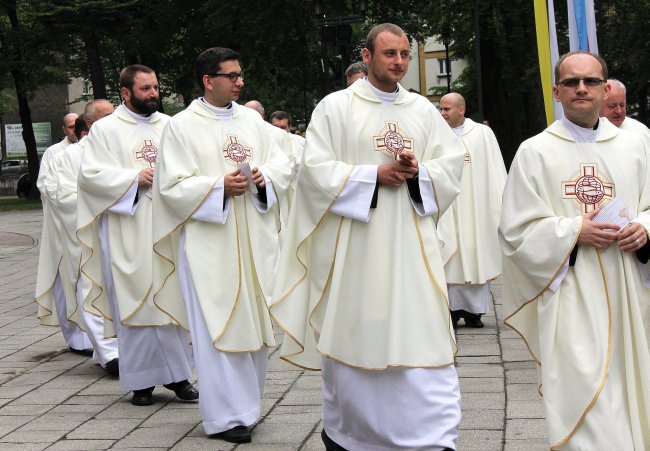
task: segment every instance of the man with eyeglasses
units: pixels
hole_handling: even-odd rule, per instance
[[[610,91],[605,95],[603,104],[600,111],[600,116],[605,117],[613,124],[622,129],[643,133],[650,138],[650,129],[639,121],[627,116],[626,93],[626,88],[624,84],[618,80],[614,79],[609,79],[607,83],[610,87]]]
[[[270,312],[285,332],[281,358],[303,368],[323,371],[323,441],[327,450],[454,449],[460,421],[460,393],[454,358],[456,347],[450,319],[444,271],[436,231],[437,220],[458,194],[465,150],[434,106],[425,97],[409,92],[398,83],[407,73],[411,47],[405,31],[393,24],[381,24],[370,30],[361,56],[368,67],[368,77],[324,98],[312,113],[287,236],[280,259],[278,281]]]
[[[234,443],[246,443],[252,441],[248,428],[259,419],[268,358],[267,348],[275,343],[268,309],[279,252],[277,214],[292,173],[292,165],[277,144],[258,113],[236,103],[245,84],[238,53],[231,49],[216,47],[200,53],[196,65],[197,81],[204,95],[193,101],[189,107],[172,118],[163,135],[154,184],[155,302],[190,330],[201,389],[200,410],[205,434]]]
[[[503,256],[503,279],[505,322],[522,335],[538,367],[551,449],[587,450],[596,449],[650,449],[650,385],[647,378],[650,373],[650,282],[648,232],[650,228],[650,209],[649,150],[639,135],[622,131],[598,115],[608,89],[606,63],[597,55],[585,52],[571,52],[561,57],[555,68],[554,97],[562,104],[564,117],[521,145],[512,164],[505,188],[499,232]]]
[[[174,392],[182,401],[198,400],[198,392],[189,382],[192,368],[189,335],[179,327],[178,320],[154,303],[152,287],[152,208],[151,187],[161,134],[170,117],[157,112],[159,104],[159,87],[155,72],[147,66],[133,65],[122,69],[119,80],[124,103],[116,108],[114,113],[95,122],[87,138],[80,164],[77,199],[77,235],[82,246],[81,273],[86,309],[100,312],[105,318],[106,337],[118,336],[120,387],[133,392],[131,403],[138,406],[148,406],[154,403],[153,393],[155,386],[161,385]]]

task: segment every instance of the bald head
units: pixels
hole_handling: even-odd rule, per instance
[[[113,104],[109,101],[105,99],[97,99],[89,102],[85,107],[83,115],[86,122],[89,128],[92,127],[92,124],[100,119],[113,113],[114,109]]]
[[[464,123],[465,117],[464,118],[466,104],[463,96],[457,93],[449,93],[441,98],[440,103],[440,113],[448,124],[453,128],[458,127]]]
[[[73,143],[77,141],[75,134],[75,122],[79,115],[75,113],[69,113],[64,116],[63,120],[63,124],[62,128],[63,132],[69,141]]]
[[[618,127],[620,127],[626,116],[626,89],[624,84],[618,80],[614,79],[609,79],[606,83],[610,86],[610,90],[604,96],[599,115],[602,117],[606,117],[609,121]]]
[[[260,102],[255,100],[251,100],[251,101],[245,103],[244,106],[248,108],[252,109],[256,111],[260,114],[263,119],[265,115],[265,110],[263,106]]]

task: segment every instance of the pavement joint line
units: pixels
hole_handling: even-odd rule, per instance
[[[508,327],[503,324],[499,325],[499,316],[495,307],[496,327],[496,333],[499,350],[500,364],[502,371],[503,394],[504,398],[504,405],[501,431],[502,435],[502,451],[504,451],[506,446],[506,439],[507,417],[508,406],[507,381],[506,370],[503,357],[503,350],[501,338],[501,327]],[[492,300],[493,306],[496,307],[496,304],[494,296],[492,292],[490,292]]]

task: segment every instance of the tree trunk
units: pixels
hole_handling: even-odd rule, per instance
[[[10,72],[14,81],[22,127],[22,136],[25,143],[28,162],[28,169],[30,177],[30,193],[28,197],[31,199],[38,199],[40,196],[36,185],[39,169],[39,164],[36,144],[25,82],[23,63],[24,62],[23,55],[22,43],[18,41],[14,41],[15,49],[15,58],[12,58]],[[19,24],[16,9],[16,0],[5,2],[9,19],[13,30],[18,32]]]
[[[96,99],[107,99],[106,83],[104,75],[103,66],[101,59],[101,55],[95,31],[91,29],[84,29],[82,32],[87,59],[93,91],[93,97]]]

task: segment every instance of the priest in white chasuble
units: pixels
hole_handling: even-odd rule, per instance
[[[639,135],[618,129],[607,120],[597,117],[606,90],[607,68],[601,57],[585,52],[571,52],[561,57],[555,70],[554,97],[563,104],[564,116],[538,135],[522,143],[514,159],[505,187],[499,233],[503,254],[504,306],[507,324],[521,334],[539,368],[540,390],[544,402],[549,443],[552,450],[644,450],[650,448],[650,350],[650,284],[648,232],[650,228],[650,150]]]
[[[496,137],[490,128],[465,117],[465,100],[459,93],[449,93],[440,99],[440,113],[465,146],[466,152],[460,193],[448,211],[441,217],[438,230],[442,246],[453,326],[457,326],[459,319],[463,318],[465,327],[482,328],[481,315],[488,313],[491,302],[490,281],[501,274],[501,255],[498,238],[498,227],[501,209],[501,199],[506,177],[506,170]]]
[[[162,131],[170,118],[157,111],[159,100],[158,84],[155,72],[146,66],[134,65],[126,68],[120,74],[121,93],[125,101],[112,114],[94,123],[87,138],[81,161],[79,176],[77,234],[82,246],[81,272],[83,279],[84,303],[91,312],[96,309],[104,316],[107,336],[116,335],[118,339],[120,387],[134,392],[131,402],[136,405],[149,405],[153,403],[153,390],[156,385],[163,385],[184,400],[198,399],[198,393],[187,380],[191,375],[191,351],[188,334],[179,325],[179,321],[154,305],[152,287],[152,211],[151,184],[155,177],[154,168]]]
[[[66,298],[74,301],[72,308],[69,312],[69,317],[85,330],[94,350],[93,359],[111,374],[117,376],[119,371],[117,339],[113,338],[104,338],[104,323],[103,318],[99,312],[91,313],[83,307],[83,291],[81,287],[80,269],[81,245],[76,235],[77,225],[77,186],[79,169],[88,131],[94,122],[114,112],[114,107],[110,101],[103,99],[96,99],[88,103],[85,107],[83,117],[76,118],[75,127],[75,133],[78,139],[77,143],[71,145],[62,153],[57,156],[58,164],[55,203],[56,209],[61,221],[61,231],[60,240],[63,252],[60,269],[63,289]]]
[[[450,319],[444,271],[436,231],[437,220],[458,194],[465,150],[433,105],[425,97],[410,93],[398,84],[408,69],[410,46],[406,34],[394,24],[381,24],[370,31],[362,56],[369,68],[368,77],[324,98],[314,110],[307,134],[305,150],[280,261],[279,272],[271,313],[285,332],[281,358],[302,368],[323,370],[323,440],[328,449],[374,450],[381,449],[454,449],[460,417],[460,394],[454,362],[456,347]]]
[[[64,116],[62,129],[66,137],[61,141],[49,147],[45,152],[41,160],[37,182],[37,186],[40,191],[43,208],[43,229],[41,238],[35,298],[38,308],[37,315],[42,325],[60,326],[65,341],[72,352],[81,352],[92,347],[85,333],[74,320],[68,317],[74,313],[75,298],[66,298],[63,288],[60,269],[63,251],[59,237],[62,232],[61,221],[55,203],[56,182],[58,170],[58,158],[72,144],[77,141],[74,132],[74,123],[78,116],[75,112]]]
[[[236,103],[245,82],[237,51],[215,46],[199,55],[196,65],[196,78],[204,94],[183,111],[174,116],[163,134],[153,191],[154,213],[154,302],[190,330],[201,390],[200,408],[204,431],[212,437],[235,443],[251,442],[251,435],[247,428],[259,420],[268,359],[267,348],[274,345],[274,336],[268,308],[278,260],[278,204],[282,202],[292,174],[292,164],[279,147],[258,113]]]

